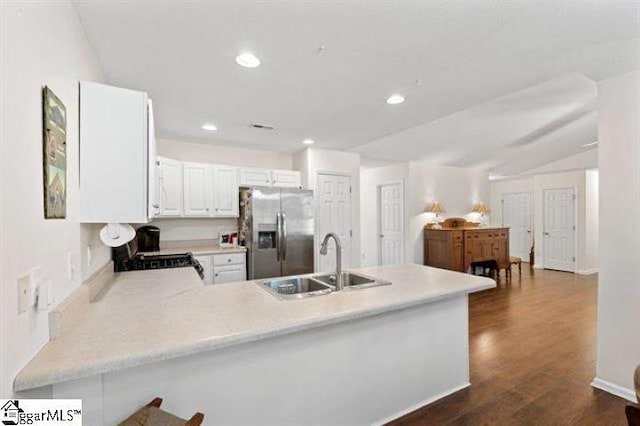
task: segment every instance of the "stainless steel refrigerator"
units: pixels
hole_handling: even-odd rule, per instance
[[[314,218],[313,191],[287,188],[257,187],[240,189],[240,199],[239,242],[247,247],[247,275],[249,279],[269,278],[314,272]]]

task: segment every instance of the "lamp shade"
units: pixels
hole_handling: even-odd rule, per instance
[[[428,208],[427,212],[434,213],[440,213],[444,212],[444,208],[443,207],[440,203],[436,201]]]
[[[483,214],[491,212],[490,211],[487,205],[482,202],[478,202],[474,207],[472,211],[475,213],[479,213]]]

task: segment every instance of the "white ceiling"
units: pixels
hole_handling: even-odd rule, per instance
[[[403,161],[425,157],[450,165],[482,167],[500,175],[518,173],[579,152],[582,144],[595,141],[595,81],[640,67],[640,2],[444,1],[339,1],[325,2],[293,1],[139,2],[75,1],[77,11],[110,83],[149,92],[154,101],[158,136],[162,138],[292,152],[301,148],[302,139],[313,138],[319,148],[350,150],[376,161]],[[234,61],[235,55],[249,49],[263,61],[258,69],[241,68]],[[385,104],[386,96],[398,92],[405,95],[406,103],[393,106]],[[248,125],[252,121],[276,126],[273,131],[251,129]],[[199,127],[205,122],[214,122],[219,130],[210,134]]]

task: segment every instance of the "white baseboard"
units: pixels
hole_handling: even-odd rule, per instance
[[[637,403],[635,391],[612,383],[598,378],[596,377],[591,384],[592,387],[602,390],[614,395],[625,399],[632,402]]]
[[[433,403],[443,398],[468,387],[472,384],[466,383],[461,385],[460,385],[420,402],[380,420],[380,421],[374,423],[374,425],[382,425],[386,424],[403,416],[419,409],[425,406]]]
[[[595,274],[599,272],[598,268],[592,268],[594,269],[579,270],[578,269],[577,274],[584,275],[590,275]]]

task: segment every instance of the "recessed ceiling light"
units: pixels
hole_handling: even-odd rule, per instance
[[[202,127],[203,130],[212,131],[216,131],[218,127],[213,124],[209,123],[205,123]]]
[[[395,95],[391,95],[386,101],[388,105],[389,104],[394,105],[403,103],[405,100],[404,96],[397,94],[393,94]]]
[[[581,146],[584,148],[586,148],[594,146],[599,144],[599,141],[594,142],[590,143],[588,143]]]
[[[246,52],[242,53],[236,57],[236,62],[243,67],[252,68],[258,67],[261,63],[261,62],[257,57],[250,53]]]
[[[306,145],[311,145],[315,143],[315,141],[311,139],[306,139],[301,142]]]

